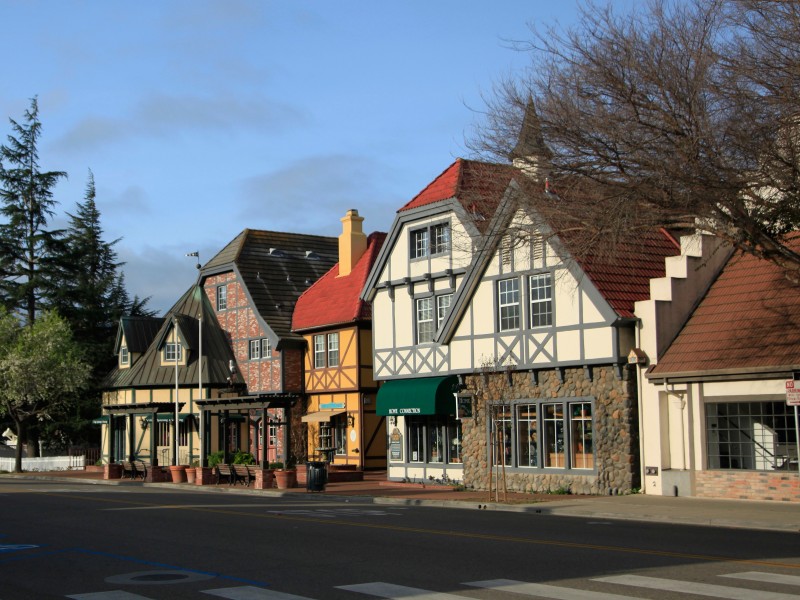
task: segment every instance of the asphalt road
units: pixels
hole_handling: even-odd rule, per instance
[[[800,597],[800,538],[799,534],[555,517],[531,514],[418,507],[394,507],[355,501],[333,501],[322,496],[260,497],[166,489],[75,485],[55,482],[0,482],[0,600],[59,598],[110,600],[197,598],[217,597],[256,600],[408,598],[423,600],[553,598],[572,600],[707,598],[782,600]]]

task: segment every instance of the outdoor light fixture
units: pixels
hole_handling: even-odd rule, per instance
[[[347,425],[350,427],[354,427],[355,423],[355,418],[352,414],[348,414],[347,417]]]
[[[147,430],[148,426],[148,421],[146,417],[144,416],[143,415],[140,419],[140,424],[142,431]]]

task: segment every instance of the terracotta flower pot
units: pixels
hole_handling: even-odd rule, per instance
[[[278,489],[284,489],[295,488],[297,481],[296,470],[292,469],[290,470],[275,470],[274,475],[276,483]]]
[[[175,483],[181,483],[187,481],[186,470],[186,465],[171,465],[169,469],[172,480]]]

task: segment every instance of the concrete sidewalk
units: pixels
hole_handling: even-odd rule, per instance
[[[326,484],[324,492],[308,492],[304,487],[285,490],[257,490],[241,486],[217,485],[198,486],[189,484],[163,483],[148,483],[126,480],[104,480],[102,473],[78,471],[43,473],[3,474],[0,479],[64,481],[106,485],[173,487],[200,492],[217,493],[229,493],[278,497],[302,495],[318,498],[332,498],[345,497],[376,504],[444,507],[471,510],[495,510],[534,514],[597,519],[642,521],[791,532],[800,533],[800,505],[791,503],[653,496],[639,494],[623,496],[586,496],[508,493],[497,501],[496,496],[484,491],[455,491],[447,486],[397,483],[386,481],[386,472],[367,472],[363,481]]]

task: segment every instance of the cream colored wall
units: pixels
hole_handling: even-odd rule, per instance
[[[497,360],[497,337],[501,338],[504,346],[511,346],[517,358],[514,362],[532,365],[552,365],[554,361],[571,363],[608,359],[616,356],[615,333],[604,316],[609,310],[607,305],[597,306],[594,299],[600,297],[586,277],[573,275],[573,269],[562,263],[553,245],[532,232],[532,222],[520,211],[509,230],[526,232],[520,243],[501,243],[488,264],[482,280],[477,287],[449,345],[437,347],[431,360],[432,346],[414,347],[415,316],[413,300],[406,285],[394,287],[394,302],[386,289],[376,290],[373,306],[373,342],[376,358],[376,377],[380,379],[396,376],[433,373],[443,370],[457,371],[474,370],[488,361]],[[554,327],[546,327],[539,330],[523,327],[525,342],[520,341],[520,330],[497,334],[496,329],[496,282],[498,277],[519,276],[523,303],[528,299],[524,274],[539,269],[549,269],[553,274]],[[410,231],[424,225],[444,221],[442,217],[426,218],[403,226],[378,281],[401,281],[405,277],[419,277],[426,273],[436,274],[472,262],[472,244],[466,228],[452,212],[449,219],[453,233],[452,256],[409,262],[409,245]],[[449,287],[449,279],[435,279],[435,289],[438,293]],[[412,289],[418,293],[428,293],[428,282],[415,282]],[[528,317],[529,306],[523,305],[523,321]],[[513,254],[513,260],[504,260],[503,255]],[[458,276],[457,289],[463,282],[463,276]]]

